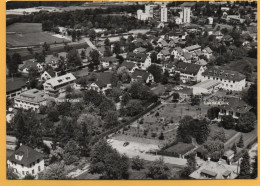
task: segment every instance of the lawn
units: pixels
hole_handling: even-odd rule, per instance
[[[42,24],[40,23],[15,23],[13,24],[12,24],[8,26],[7,25],[6,32],[26,33],[35,33],[42,32]]]
[[[189,144],[181,142],[178,142],[177,144],[170,147],[165,150],[167,152],[174,152],[179,154],[183,154],[182,155],[193,149],[195,146],[193,144]]]
[[[11,34],[7,34],[7,38],[6,36],[7,41],[7,45],[10,46],[16,47],[21,46],[26,46],[41,45],[45,42],[48,44],[58,43],[67,42],[68,40],[56,37],[46,32],[35,32],[31,33],[27,33]]]

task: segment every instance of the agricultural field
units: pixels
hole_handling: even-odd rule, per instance
[[[6,38],[8,47],[25,47],[37,45],[41,45],[45,42],[48,44],[50,44],[68,42],[68,40],[64,38],[54,37],[51,33],[45,32],[42,31],[42,25],[39,23],[16,23],[7,27],[7,33]]]

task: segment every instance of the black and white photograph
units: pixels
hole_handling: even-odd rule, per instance
[[[246,1],[13,1],[6,1],[6,163],[6,180],[188,180],[257,179],[258,172],[257,163],[257,1]]]

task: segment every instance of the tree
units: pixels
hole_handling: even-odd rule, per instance
[[[163,162],[163,159],[159,159],[159,160],[154,161],[152,165],[148,168],[148,171],[146,176],[147,178],[156,179],[169,179],[170,177],[170,170],[168,166]]]
[[[235,151],[234,152],[235,155],[237,152],[237,148],[236,143],[233,143],[232,148],[231,146],[231,150]]]
[[[129,116],[134,116],[140,113],[144,110],[144,108],[141,102],[142,101],[136,100],[131,100],[127,103],[126,108],[126,115]]]
[[[237,142],[237,147],[242,148],[244,147],[244,144],[243,135],[241,135],[238,143]]]
[[[92,62],[94,66],[98,66],[100,64],[100,60],[99,59],[100,55],[98,51],[96,50],[92,50],[90,53],[91,62]]]
[[[247,151],[243,154],[240,166],[240,170],[239,177],[241,179],[250,179],[250,174],[251,176],[250,172],[251,168],[250,161],[250,157],[248,153],[248,151]]]
[[[227,138],[226,140],[225,132],[223,128],[220,129],[220,130],[216,132],[214,136],[211,138],[214,140],[218,140],[222,142],[226,142]]]
[[[29,87],[34,88],[36,88],[38,84],[38,82],[37,78],[39,75],[39,73],[37,67],[30,67],[28,71],[29,71]]]
[[[197,96],[193,96],[191,99],[191,104],[192,106],[196,105],[200,105],[200,98]]]
[[[244,100],[246,100],[248,104],[252,106],[254,109],[256,114],[257,106],[257,84],[252,84],[248,90],[244,98]]]
[[[257,156],[258,158],[257,154],[254,158],[254,160],[251,166],[252,166],[251,179],[256,179],[258,174],[258,166],[257,168],[258,163],[258,159]]]
[[[159,82],[161,81],[162,77],[162,70],[159,66],[152,64],[153,65],[149,66],[147,70],[149,71],[147,72],[150,72],[154,77],[154,81],[158,83]]]
[[[210,120],[214,120],[214,119],[218,118],[218,113],[219,115],[220,109],[217,107],[213,107],[211,108],[207,111],[207,115]]]
[[[112,56],[112,53],[110,48],[106,46],[105,45],[104,57],[108,57]]]
[[[34,180],[36,178],[33,176],[34,175],[28,174],[24,177],[24,180]]]
[[[128,103],[131,98],[130,94],[126,92],[126,94],[125,92],[122,96],[121,102],[123,106],[124,106]]]
[[[49,167],[49,168],[42,172],[38,174],[38,179],[43,180],[65,180],[69,178],[66,176],[65,167],[64,163],[60,162],[59,163],[51,164]]]
[[[114,45],[113,52],[117,55],[121,53],[121,47],[119,42],[115,42]]]
[[[53,108],[49,110],[47,116],[49,120],[50,121],[55,122],[59,121],[59,113],[56,108]]]
[[[71,139],[65,146],[64,149],[63,159],[64,159],[66,165],[71,165],[73,163],[77,162],[80,158],[80,148],[76,141],[75,141]]]
[[[132,161],[132,167],[131,165],[132,169],[139,170],[144,169],[144,163],[145,163],[143,159],[142,159],[138,156],[137,156],[133,158]]]
[[[172,97],[173,102],[177,103],[178,102],[180,97],[179,93],[173,93],[173,99]]]
[[[77,51],[75,50],[71,50],[67,55],[67,66],[71,69],[76,68],[74,67],[80,66],[82,65],[82,61]]]
[[[220,125],[224,127],[223,128],[227,129],[231,129],[234,128],[235,122],[234,118],[230,115],[224,115],[226,116],[222,116],[221,120]]]
[[[86,57],[86,55],[85,50],[81,50],[80,57],[81,55],[81,59],[85,59]]]
[[[162,80],[162,84],[164,84],[164,85],[168,83],[169,73],[166,69],[164,73],[163,72]]]
[[[18,175],[14,173],[14,169],[12,168],[7,168],[7,172],[5,173],[7,173],[7,177],[5,177],[9,180],[15,180],[19,179]]]
[[[109,110],[106,114],[104,118],[105,123],[105,127],[106,129],[110,129],[115,127],[119,124],[118,119],[118,115],[117,111],[113,111]]]
[[[92,28],[89,32],[89,36],[92,41],[94,41],[96,37],[96,33]]]
[[[190,121],[191,121],[194,119],[190,116],[185,116],[180,120],[179,125],[177,131],[177,137],[178,141],[181,141],[185,143],[191,143],[192,141],[191,135],[190,134],[191,130],[189,129]]]
[[[12,56],[12,58],[8,55],[6,55],[6,63],[8,70],[9,76],[11,76],[17,74],[18,69],[18,65],[21,64],[22,64],[22,60],[20,54],[16,53],[15,52]]]
[[[247,112],[247,113],[241,115],[236,126],[236,129],[243,132],[248,132],[252,131],[255,127],[256,122],[256,118],[255,114],[251,112]]]
[[[191,153],[193,154],[189,154],[187,160],[187,164],[185,168],[181,171],[180,177],[184,179],[188,179],[190,174],[196,170],[196,166],[197,162],[196,163],[195,153]]]
[[[110,46],[111,44],[109,39],[107,37],[104,42],[105,46]]]

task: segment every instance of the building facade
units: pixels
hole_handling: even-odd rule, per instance
[[[161,22],[168,22],[168,16],[167,11],[168,11],[166,6],[167,5],[163,3],[161,6]]]

